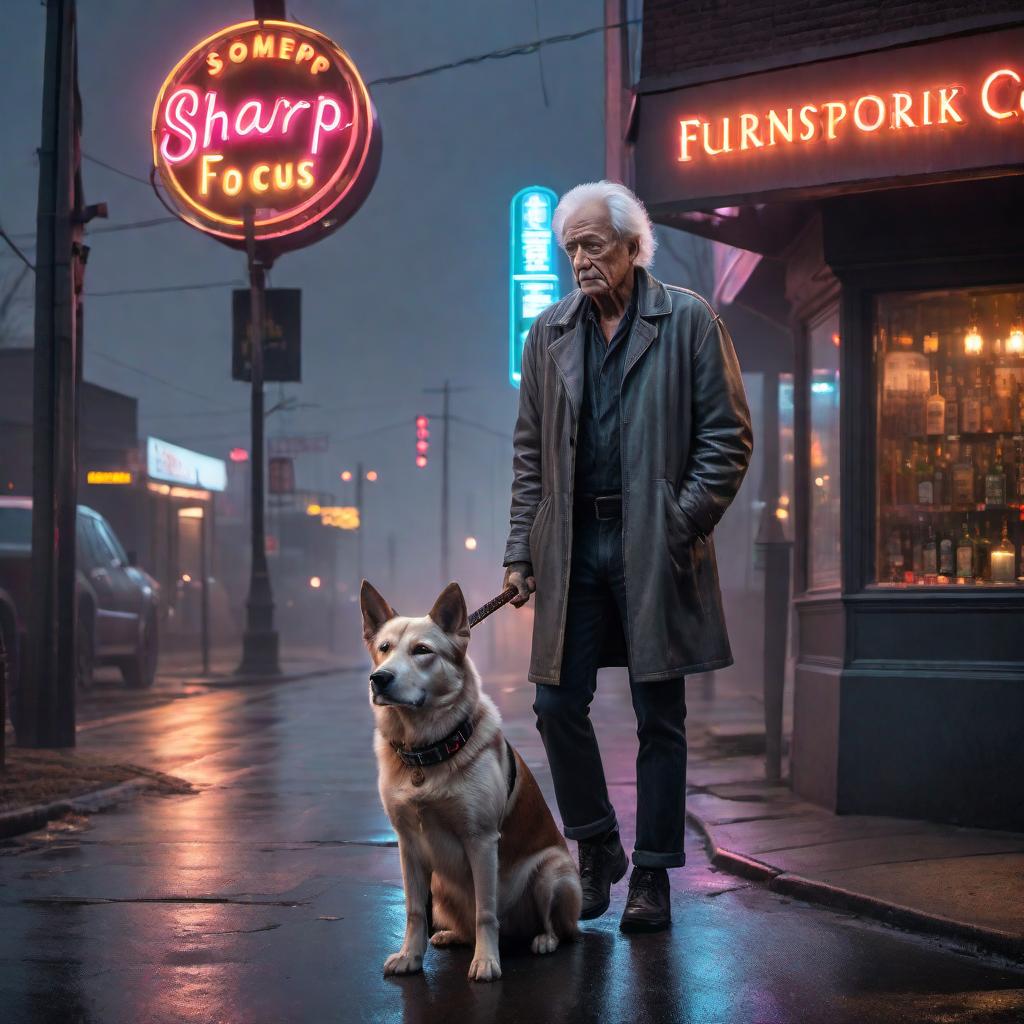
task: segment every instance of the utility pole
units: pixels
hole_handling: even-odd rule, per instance
[[[470,390],[469,387],[452,387],[450,381],[446,379],[442,388],[425,388],[424,393],[440,393],[442,397],[442,460],[440,564],[441,572],[441,585],[445,586],[450,580],[450,530],[449,526],[450,512],[450,398],[451,392]]]
[[[74,747],[77,627],[75,598],[78,408],[81,377],[82,291],[87,250],[83,243],[83,225],[94,216],[106,216],[106,205],[85,207],[80,172],[81,113],[77,82],[76,10],[74,0],[48,0],[38,194],[34,353],[32,575],[27,662],[18,740],[33,747]],[[83,616],[83,644],[92,642],[91,626]]]
[[[268,264],[257,255],[254,234],[254,210],[249,206],[244,213],[251,300],[250,364],[251,370],[251,563],[246,626],[243,636],[242,658],[237,672],[244,675],[275,675],[280,673],[278,634],[274,627],[274,605],[266,555],[264,465],[264,426],[263,354],[265,273]]]
[[[363,540],[365,523],[363,513],[363,501],[364,469],[363,464],[360,460],[357,464],[356,478],[354,492],[358,518],[357,539],[357,586],[361,586],[364,568],[363,563],[364,549]]]

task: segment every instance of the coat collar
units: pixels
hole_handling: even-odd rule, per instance
[[[580,289],[576,289],[556,306],[547,324],[552,327],[571,327],[550,342],[548,350],[557,367],[568,395],[574,416],[578,418],[582,400],[583,378],[583,349],[585,321],[579,314],[585,297]],[[638,268],[637,286],[640,290],[636,319],[629,336],[623,371],[623,381],[657,335],[657,326],[646,319],[670,314],[672,306],[670,294],[661,282],[656,279],[644,268]]]
[[[638,305],[638,316],[642,318],[647,317],[658,317],[671,313],[672,305],[670,294],[663,284],[643,267],[637,269],[638,277],[637,284],[640,290]],[[558,303],[547,325],[554,327],[564,327],[569,325],[578,314],[583,303],[584,295],[580,289],[576,288]]]

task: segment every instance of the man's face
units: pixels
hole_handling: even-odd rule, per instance
[[[633,273],[635,260],[639,249],[638,239],[622,241],[615,232],[605,202],[594,200],[581,206],[566,223],[564,229],[564,249],[572,264],[574,275],[581,290],[587,295],[598,298],[617,291]]]

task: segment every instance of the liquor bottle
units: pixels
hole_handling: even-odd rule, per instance
[[[994,430],[998,432],[1008,432],[1014,429],[1014,420],[1013,411],[1016,382],[1014,367],[1009,364],[1001,344],[997,341],[999,350],[996,363],[993,370],[993,408]]]
[[[935,503],[934,488],[934,480],[931,466],[928,461],[928,450],[926,445],[917,446],[915,467],[916,477],[916,500],[918,504],[931,506]]]
[[[952,504],[958,506],[973,505],[975,501],[975,471],[972,446],[968,444],[963,446],[960,458],[952,467]]]
[[[962,385],[960,390],[963,397],[961,403],[961,433],[980,433],[982,420],[980,386],[973,385],[965,392]]]
[[[954,543],[951,531],[947,528],[943,528],[938,543],[938,568],[939,574],[948,577],[954,575],[955,565],[955,558]]]
[[[938,572],[938,543],[934,527],[931,524],[928,528],[928,533],[922,548],[922,571],[925,576],[935,576]]]
[[[992,549],[992,545],[988,537],[982,534],[978,524],[975,524],[974,545],[974,572],[976,580],[983,582],[988,579],[990,572],[990,560]]]
[[[935,450],[933,461],[933,503],[937,505],[950,505],[950,468],[948,455],[943,452],[942,444],[937,444]]]
[[[985,507],[1002,507],[1006,505],[1007,490],[1006,471],[1003,462],[1003,456],[1001,442],[996,442],[995,459],[985,476]]]
[[[932,376],[932,390],[927,400],[926,409],[926,431],[928,435],[941,435],[945,429],[945,419],[946,401],[940,390],[939,385],[938,371],[934,370]]]
[[[976,455],[975,484],[975,496],[974,501],[977,506],[983,506],[985,502],[986,483],[990,470],[990,459],[987,446],[980,444],[974,448]]]
[[[969,531],[967,519],[964,518],[956,549],[956,574],[958,578],[972,579],[974,574],[974,543]]]
[[[924,574],[923,553],[925,539],[924,516],[919,516],[918,525],[912,530],[911,539],[911,559],[912,577],[915,582],[921,582]]]
[[[987,433],[994,433],[994,424],[993,389],[990,385],[987,376],[983,378],[982,371],[979,366],[976,370],[976,379],[978,386],[981,409],[981,431]]]
[[[943,388],[943,394],[945,402],[945,421],[944,432],[948,435],[956,435],[959,431],[959,416],[958,391],[952,369],[951,363],[947,363]]]
[[[1024,445],[1018,444],[1016,448],[1015,483],[1015,495],[1016,503],[1024,508]]]
[[[896,529],[892,529],[889,535],[887,543],[887,558],[889,569],[890,581],[894,583],[902,582],[904,559],[901,533]]]
[[[991,582],[997,584],[1014,583],[1014,565],[1015,555],[1014,546],[1008,537],[1008,531],[1007,520],[1003,520],[1000,543],[991,553]]]

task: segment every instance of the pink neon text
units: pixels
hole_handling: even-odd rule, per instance
[[[230,112],[220,107],[217,91],[206,92],[204,103],[199,90],[190,86],[183,86],[173,92],[165,103],[163,116],[164,136],[160,144],[160,152],[166,162],[173,165],[190,160],[200,148],[204,151],[216,142],[223,143],[243,140],[249,137],[288,136],[297,125],[309,133],[308,154],[318,155],[326,135],[342,131],[351,126],[351,120],[345,120],[342,104],[336,97],[320,94],[315,102],[278,97],[272,103],[257,99],[247,100]]]

